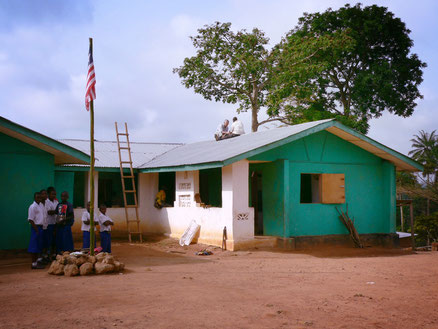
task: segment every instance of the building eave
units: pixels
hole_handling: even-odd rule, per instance
[[[68,163],[79,164],[89,164],[90,158],[88,155],[78,150],[44,135],[20,125],[0,116],[0,132],[11,137],[19,140],[51,154],[54,155],[56,165]]]

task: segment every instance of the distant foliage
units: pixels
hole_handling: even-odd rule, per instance
[[[414,227],[416,233],[420,239],[434,242],[438,241],[438,211],[428,216],[426,215],[421,215],[416,217]]]

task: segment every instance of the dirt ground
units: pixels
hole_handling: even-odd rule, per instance
[[[126,273],[86,277],[57,277],[48,275],[46,270],[31,270],[28,259],[16,255],[0,259],[0,328],[7,328],[349,328],[438,328],[438,252],[418,252],[414,254],[397,250],[358,249],[328,249],[306,252],[253,251],[231,252],[212,248],[214,255],[196,257],[195,252],[207,246],[198,245],[182,248],[172,239],[159,240],[155,239],[143,244],[113,243],[113,254],[126,263]]]

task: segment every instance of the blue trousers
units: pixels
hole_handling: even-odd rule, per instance
[[[29,243],[28,252],[33,253],[41,253],[43,248],[43,230],[42,226],[38,226],[38,233],[31,225],[31,234]]]
[[[108,231],[103,231],[105,232],[100,232],[100,236],[102,251],[105,252],[111,253],[111,233]]]
[[[54,224],[49,224],[51,225],[48,225],[47,229],[43,230],[43,248],[48,250],[49,253],[52,247],[53,239],[54,234],[55,226]]]
[[[57,253],[65,251],[73,251],[74,249],[73,238],[71,228],[72,227],[68,225],[62,226],[64,225],[58,225],[56,231],[56,241]]]
[[[88,231],[82,231],[83,233],[83,249],[91,248],[90,247],[90,232]],[[96,240],[95,238],[94,244],[94,248],[96,248]]]

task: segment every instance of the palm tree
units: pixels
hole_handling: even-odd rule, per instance
[[[414,135],[414,139],[411,139],[413,149],[409,153],[412,157],[412,158],[423,164],[424,168],[422,175],[426,180],[428,187],[432,186],[435,188],[438,182],[438,135],[436,134],[436,130],[432,131],[430,134],[422,130],[421,130],[418,135]],[[427,209],[426,213],[429,215],[430,198],[427,198]],[[432,184],[430,179],[432,175],[435,178]]]
[[[415,138],[411,139],[413,149],[408,154],[414,159],[423,164],[424,170],[422,173],[423,177],[427,177],[429,182],[430,176],[435,174],[438,170],[438,135],[436,134],[436,130],[432,131],[430,134],[422,130],[421,130],[418,135],[414,135]],[[435,183],[437,180],[437,175],[435,175]]]

